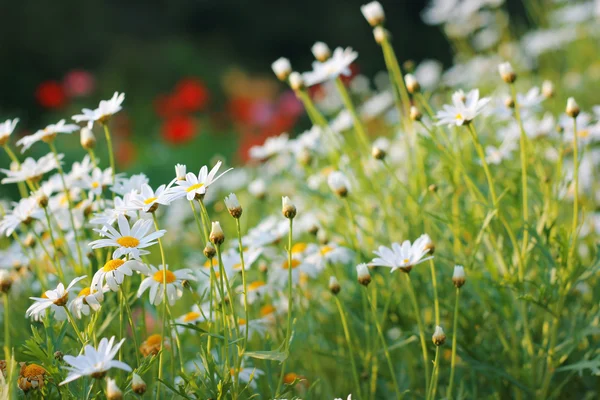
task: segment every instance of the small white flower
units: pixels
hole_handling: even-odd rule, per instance
[[[90,314],[90,310],[97,311],[101,308],[101,303],[104,298],[104,293],[109,290],[106,288],[102,288],[97,291],[94,290],[89,287],[85,287],[78,293],[77,297],[70,301],[67,307],[76,318],[81,319],[83,315],[87,316]]]
[[[9,236],[22,224],[28,225],[35,219],[41,219],[45,216],[43,210],[39,207],[38,202],[35,197],[29,197],[20,200],[18,203],[13,203],[14,206],[11,212],[6,214],[0,221],[0,235],[4,234],[4,235]]]
[[[288,135],[287,133],[283,133],[278,136],[270,137],[266,139],[262,146],[254,146],[250,148],[249,153],[251,158],[263,161],[268,159],[274,156],[282,153],[288,150],[289,142]]]
[[[114,345],[115,338],[114,336],[109,340],[103,337],[96,349],[90,345],[86,345],[84,349],[84,353],[75,357],[68,355],[64,355],[64,361],[71,366],[67,367],[69,371],[68,377],[59,385],[63,385],[84,376],[91,376],[97,378],[103,377],[105,373],[112,368],[120,369],[128,372],[132,371],[131,367],[121,361],[113,360],[125,340],[123,339]]]
[[[281,57],[272,63],[272,69],[275,74],[281,81],[285,81],[291,73],[292,69],[290,62],[287,58]]]
[[[102,194],[103,189],[111,185],[113,181],[112,176],[112,169],[110,168],[103,170],[99,168],[94,168],[92,171],[91,176],[85,176],[82,182],[82,187],[87,190],[89,190],[91,194],[90,197],[98,196]]]
[[[509,62],[505,62],[500,64],[499,63],[498,70],[501,77],[506,83],[510,83],[514,82],[516,78],[516,74],[512,66]]]
[[[330,56],[331,55],[331,51],[326,43],[318,41],[312,46],[311,51],[316,59],[321,62],[323,62],[327,60]]]
[[[93,110],[89,109],[83,109],[81,114],[71,117],[77,122],[88,122],[88,128],[92,129],[94,122],[98,122],[102,124],[106,123],[110,117],[120,111],[122,108],[121,104],[123,103],[125,97],[124,93],[115,92],[112,98],[108,100],[104,100],[100,101],[98,108]]]
[[[233,169],[233,167],[225,171],[218,176],[216,175],[222,163],[219,161],[208,173],[208,168],[206,165],[201,168],[198,175],[191,173],[186,173],[186,180],[177,180],[176,183],[179,186],[175,186],[171,192],[170,200],[174,200],[181,197],[185,197],[190,201],[194,200],[195,198],[204,196],[209,186],[215,182],[226,173]]]
[[[376,26],[384,22],[385,16],[383,8],[378,1],[373,1],[369,3],[361,6],[361,11],[366,20],[368,21],[371,26]]]
[[[433,336],[432,334],[432,339],[433,343],[437,346],[443,345],[446,339],[446,336],[441,326],[436,326],[435,329]]]
[[[303,75],[295,71],[290,73],[289,78],[289,84],[291,89],[295,91],[301,90],[305,87],[305,83]]]
[[[126,179],[117,177],[117,180],[110,190],[121,196],[125,196],[128,192],[129,193],[133,191],[140,192],[143,184],[149,184],[149,179],[145,174],[142,173],[133,175]]]
[[[473,120],[489,102],[490,98],[485,98],[479,99],[479,89],[474,89],[466,95],[461,91],[454,93],[452,97],[453,105],[444,105],[442,110],[437,112],[438,125],[460,126]]]
[[[149,287],[149,298],[151,304],[158,305],[162,303],[164,295],[163,281],[166,281],[166,286],[167,298],[170,305],[174,305],[177,300],[183,296],[183,280],[196,280],[191,269],[184,269],[173,271],[168,270],[168,266],[164,269],[159,269],[151,265],[148,273],[148,277],[141,282],[137,295],[139,298]]]
[[[452,279],[454,284],[457,288],[459,288],[464,285],[466,278],[465,279],[465,274],[464,267],[461,265],[456,265],[454,268]]]
[[[567,115],[573,118],[577,117],[580,113],[580,109],[577,103],[573,97],[569,97],[567,101],[566,112]]]
[[[26,312],[26,317],[35,317],[40,315],[43,311],[52,306],[57,306],[58,309],[67,305],[70,291],[76,283],[87,277],[84,276],[73,279],[66,289],[61,281],[58,285],[56,289],[48,290],[44,293],[43,297],[30,297],[30,299],[34,300],[34,304],[31,305]],[[62,320],[66,319],[66,315],[62,309],[63,313],[55,313],[55,319]]]
[[[139,210],[145,212],[151,212],[155,211],[159,204],[164,205],[170,205],[172,198],[172,192],[171,188],[167,188],[164,184],[158,187],[155,192],[149,185],[144,183],[141,187],[141,191],[131,193],[131,195],[126,197],[126,203],[124,207],[131,210]]]
[[[241,208],[241,206],[235,193],[230,193],[229,195],[225,197],[225,204],[226,206],[229,210],[234,209]]]
[[[346,175],[340,171],[332,171],[328,176],[328,184],[331,190],[335,193],[342,197],[346,197],[351,187],[350,182]]]
[[[359,283],[366,286],[367,285],[371,282],[371,276],[368,268],[368,264],[363,263],[356,265],[357,274]]]
[[[176,179],[179,180],[185,180],[186,178],[186,173],[187,169],[186,165],[181,164],[177,164],[175,165]]]
[[[41,140],[47,142],[51,142],[55,138],[58,133],[67,133],[69,134],[75,131],[79,130],[79,126],[72,124],[66,124],[64,119],[57,122],[59,123],[49,125],[45,128],[38,131],[31,135],[26,136],[17,141],[17,145],[22,146],[21,153],[23,153],[27,150],[34,144]]]
[[[424,257],[432,249],[424,247],[418,239],[412,246],[410,241],[406,240],[401,245],[397,243],[392,243],[391,249],[384,246],[379,246],[378,251],[373,252],[378,256],[371,261],[370,265],[377,266],[383,266],[392,268],[391,272],[402,269],[407,272],[416,265],[432,258],[434,256]]]
[[[181,324],[194,324],[198,322],[201,322],[205,321],[205,316],[209,315],[210,309],[210,304],[203,305],[202,310],[196,303],[192,307],[191,311],[188,312],[176,319],[177,322]],[[177,328],[183,330],[182,326]]]
[[[13,170],[0,169],[0,171],[8,176],[1,181],[2,184],[10,183],[23,182],[28,180],[39,181],[45,173],[49,172],[57,168],[58,164],[53,154],[49,153],[36,161],[32,158],[28,157],[21,164],[20,168]],[[64,156],[63,154],[59,154],[57,158],[60,162]]]
[[[108,239],[99,239],[88,244],[92,249],[108,247],[118,247],[113,253],[113,258],[119,258],[125,255],[129,255],[136,259],[140,259],[141,254],[142,256],[150,253],[144,249],[157,243],[157,239],[163,236],[167,232],[164,230],[155,231],[148,234],[153,224],[153,220],[137,220],[131,228],[124,215],[118,215],[118,231],[110,225],[105,225],[106,231],[95,229],[96,232],[108,236]]]
[[[106,391],[107,399],[110,400],[121,400],[123,395],[122,391],[120,389],[117,385],[115,380],[111,378],[107,378],[107,387]]]
[[[265,181],[259,178],[249,183],[248,188],[249,193],[258,198],[264,198],[266,194],[267,188]]]
[[[100,291],[105,282],[112,291],[117,292],[124,279],[124,275],[132,276],[134,270],[146,274],[150,271],[144,264],[136,260],[125,260],[118,258],[115,259],[112,259],[105,263],[105,265],[96,272],[92,280],[91,287],[94,291]]]
[[[351,74],[350,65],[355,61],[359,54],[349,47],[345,49],[339,47],[334,50],[331,58],[324,62],[314,62],[312,71],[303,74],[304,82],[307,86],[312,86],[330,80],[336,79],[338,76],[343,75],[347,76]]]
[[[82,127],[80,131],[80,143],[83,148],[88,150],[94,148],[96,143],[96,139],[91,129],[90,129],[86,127]]]
[[[4,121],[6,122],[0,123],[0,147],[5,145],[8,141],[16,126],[19,121],[18,117],[17,119],[9,120]]]

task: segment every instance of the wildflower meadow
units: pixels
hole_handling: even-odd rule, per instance
[[[0,399],[427,399],[596,399],[600,397],[600,207],[600,100],[600,1],[522,0],[530,22],[526,27],[513,24],[502,0],[432,0],[422,14],[423,22],[443,30],[455,59],[449,68],[431,60],[407,62],[386,29],[396,22],[376,0],[353,11],[364,15],[364,25],[350,27],[373,36],[373,46],[381,49],[381,75],[349,79],[361,56],[351,47],[330,48],[323,41],[314,43],[312,70],[298,73],[287,58],[263,61],[302,104],[312,126],[309,130],[291,129],[250,148],[248,163],[236,166],[224,160],[157,166],[170,172],[171,180],[155,182],[144,174],[118,170],[113,143],[113,119],[137,93],[121,93],[30,134],[21,136],[16,115],[0,125],[0,145],[12,162],[1,166],[2,193],[18,193],[20,197],[0,202],[0,283],[3,357],[0,378]],[[78,147],[76,162],[65,162],[64,147]],[[27,154],[34,149],[46,154],[36,159]]]

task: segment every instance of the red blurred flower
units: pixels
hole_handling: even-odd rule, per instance
[[[72,70],[67,73],[63,79],[63,86],[66,93],[69,97],[82,97],[90,95],[93,91],[95,87],[95,81],[94,76],[90,73],[86,71],[82,70]]]
[[[173,116],[179,114],[179,108],[177,103],[177,99],[172,95],[160,95],[155,98],[154,105],[155,110],[158,116],[162,118],[168,118]]]
[[[193,112],[198,111],[205,107],[209,99],[209,93],[205,85],[199,80],[195,78],[186,78],[179,81],[175,89],[174,97],[177,105],[180,110],[186,112]]]
[[[234,120],[239,123],[246,124],[250,124],[253,119],[253,100],[247,97],[235,97],[229,101],[228,106],[228,110]]]
[[[116,155],[117,165],[121,168],[127,168],[135,159],[137,155],[136,144],[129,140],[121,140],[117,142]]]
[[[196,122],[193,118],[185,116],[174,116],[165,121],[162,126],[162,135],[165,140],[173,144],[182,144],[191,140],[195,135],[197,129]]]
[[[55,109],[60,108],[65,105],[67,99],[64,91],[62,86],[56,81],[45,81],[38,86],[36,90],[35,96],[37,100],[40,105],[46,108]]]

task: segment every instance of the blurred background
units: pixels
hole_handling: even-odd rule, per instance
[[[352,46],[360,54],[352,73],[372,77],[384,67],[380,49],[373,40],[371,30],[358,9],[366,0],[325,1],[321,0],[287,1],[179,0],[159,1],[113,0],[97,1],[63,0],[54,2],[3,2],[0,29],[0,45],[4,62],[0,63],[0,76],[3,94],[0,98],[0,119],[21,118],[17,135],[23,135],[77,113],[84,107],[95,108],[101,99],[109,99],[114,91],[126,92],[124,110],[111,121],[119,170],[142,171],[161,182],[170,179],[175,162],[188,163],[192,171],[218,154],[234,164],[244,161],[250,147],[284,131],[299,132],[308,127],[308,121],[292,92],[275,79],[269,65],[280,56],[288,57],[297,71],[309,70],[313,57],[309,49],[317,39],[335,46]],[[424,0],[388,1],[383,0],[394,45],[401,61],[434,59],[449,67],[451,63],[451,49],[439,28],[423,24],[419,15],[428,3]],[[78,138],[60,138],[59,149],[67,154],[67,162],[81,157]],[[28,155],[38,157],[46,149],[37,145]],[[7,166],[8,159],[2,153],[2,165]],[[99,148],[98,155],[105,158],[105,154]]]

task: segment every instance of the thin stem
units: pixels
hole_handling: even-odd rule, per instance
[[[435,316],[436,326],[440,326],[440,315],[439,302],[438,293],[437,280],[435,266],[433,259],[430,259],[430,266],[432,281],[432,285],[434,297],[434,304]]]
[[[574,181],[574,189],[573,212],[573,218],[571,232],[572,241],[571,248],[571,252],[569,259],[573,258],[573,252],[575,247],[576,239],[577,235],[576,235],[578,224],[578,214],[579,192],[579,172],[578,149],[578,140],[577,123],[576,118],[573,118],[573,127],[574,131],[573,136],[573,167],[574,173],[573,177]]]
[[[343,103],[346,108],[350,113],[353,120],[354,126],[358,134],[359,139],[365,148],[367,152],[370,151],[370,147],[369,142],[367,135],[366,130],[362,122],[347,90],[345,86],[339,77],[335,81],[336,86],[342,98]]]
[[[394,79],[391,79],[400,95],[401,100],[405,115],[408,116],[410,108],[410,99],[399,64],[394,51],[387,37],[381,42],[385,62],[390,75]]]
[[[365,287],[365,291],[367,295],[367,299],[370,305],[373,316],[374,323],[375,323],[378,334],[388,365],[392,379],[397,400],[403,397],[400,391],[400,389],[393,364],[387,345],[381,326],[378,319],[375,304],[371,300],[368,294],[368,289],[369,288]]]
[[[405,273],[406,277],[409,294],[412,302],[419,331],[421,345],[424,365],[425,369],[425,375],[426,379],[425,390],[427,392],[429,385],[429,360],[427,346],[425,336],[425,330],[421,319],[420,312],[417,299],[412,282],[410,277],[410,273]]]
[[[288,252],[288,311],[287,326],[285,342],[285,351],[286,357],[282,363],[281,374],[276,391],[276,397],[278,397],[284,379],[286,362],[289,357],[290,339],[291,339],[292,321],[293,298],[292,265],[292,250],[293,218],[289,218]]]
[[[68,307],[65,306],[63,307],[70,322],[78,338],[82,345],[83,345],[87,344],[81,333],[76,323],[76,322],[68,308]]]
[[[435,397],[435,389],[437,385],[437,376],[438,376],[437,372],[439,368],[439,347],[441,346],[436,346],[435,356],[434,363],[434,367],[432,373],[431,379],[430,380],[430,384],[427,395],[426,399],[434,399]]]
[[[107,123],[102,123],[103,126],[108,148],[109,158],[112,175],[113,186],[116,180],[115,175],[116,177],[115,160],[114,155],[111,135]]]
[[[356,391],[358,399],[362,398],[360,382],[352,349],[352,343],[346,317],[341,304],[337,296],[334,296],[341,320],[347,344],[348,348],[349,356],[351,364],[353,377]]]
[[[59,253],[59,249],[56,243],[53,232],[52,225],[48,211],[47,207],[43,207],[46,218],[48,225],[48,230],[54,250],[55,260],[55,265],[57,269],[58,274],[61,281],[65,281],[64,273],[60,262]]]
[[[5,359],[7,362],[11,362],[11,346],[10,325],[10,320],[11,322],[9,311],[10,313],[9,301],[9,297],[8,292],[3,292],[4,308],[4,347]]]
[[[479,141],[477,133],[472,123],[468,123],[467,128],[471,134],[474,145],[479,157],[481,162],[487,179],[488,185],[492,199],[493,206],[496,207],[497,205],[497,198],[493,178],[489,169],[489,166],[486,160],[485,153],[481,144]]]
[[[138,365],[140,364],[139,353],[137,349],[139,349],[136,332],[136,328],[134,324],[131,309],[128,302],[127,298],[127,294],[122,284],[119,288],[122,299],[125,306],[126,311],[129,324],[132,330],[134,348],[136,349],[135,354],[136,356],[136,360]]]
[[[359,246],[357,238],[358,232],[359,234],[358,229],[356,223],[353,212],[352,211],[349,202],[347,198],[343,198],[344,203],[348,217],[351,223],[353,233],[352,231],[351,236],[354,249],[358,255],[360,247]]]
[[[328,126],[327,121],[321,113],[316,107],[313,102],[306,90],[295,90],[296,97],[300,99],[303,104],[312,123],[322,128],[326,128]]]
[[[244,310],[246,325],[248,328],[249,319],[249,315],[247,295],[247,283],[245,269],[245,265],[243,251],[242,237],[241,232],[241,228],[239,218],[236,218],[236,225],[237,229],[238,241],[241,263],[242,273],[243,295],[244,301]],[[244,345],[242,355],[245,350],[247,346],[248,339],[249,333],[249,329],[246,329],[245,332]]]
[[[455,370],[456,361],[457,339],[457,330],[459,310],[459,306],[460,288],[456,288],[455,304],[454,311],[453,331],[452,336],[452,347],[451,364],[451,368],[449,380],[449,384],[446,395],[449,400],[453,399],[452,398],[452,394],[454,382]]]
[[[161,238],[158,238],[159,250],[160,250],[163,276],[163,300],[164,304],[162,312],[162,318],[161,341],[158,371],[158,381],[162,379],[163,375],[164,347],[164,341],[166,329],[168,305],[167,290],[167,286],[166,266],[165,255]],[[155,213],[152,214],[156,231],[159,231],[158,221]],[[158,386],[156,392],[156,399],[160,399],[161,385],[157,382]],[[105,133],[108,131],[105,124]],[[110,137],[108,133],[107,134],[107,139]]]

